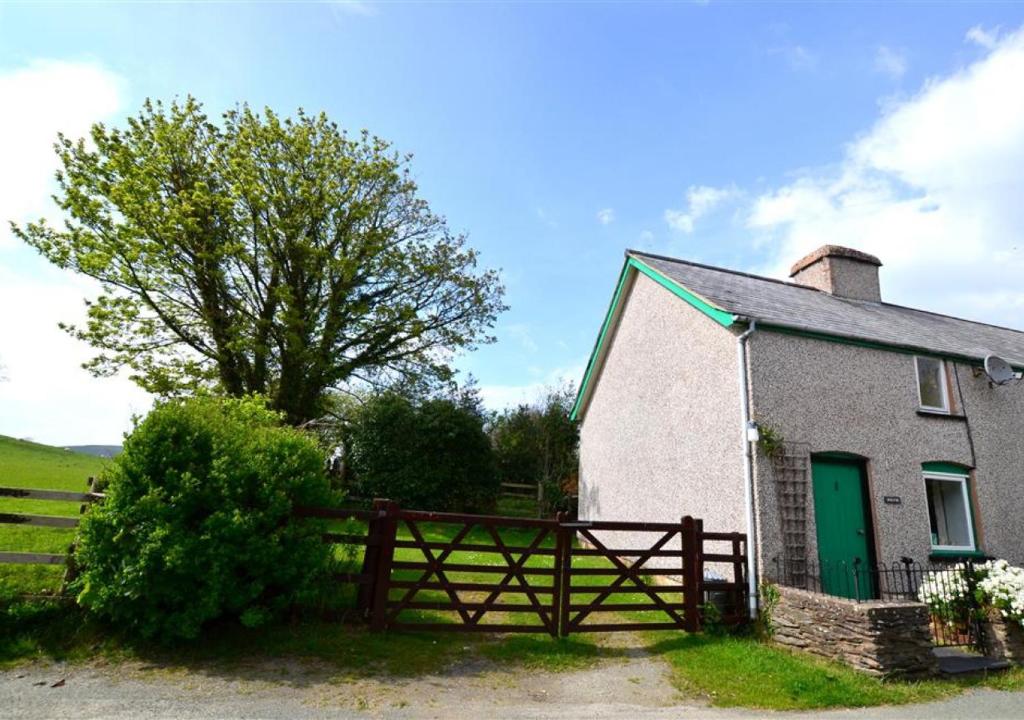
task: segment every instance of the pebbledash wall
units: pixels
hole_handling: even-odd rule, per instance
[[[638,520],[656,522],[678,522],[684,514],[702,518],[708,531],[741,531],[745,528],[743,475],[739,433],[739,395],[734,335],[642,274],[630,273],[615,337],[605,339],[609,349],[599,373],[598,390],[592,394],[580,429],[580,518],[584,520]],[[616,538],[636,546],[650,546],[653,537]]]
[[[843,452],[861,456],[866,462],[877,560],[888,564],[905,556],[927,563],[931,552],[929,520],[921,463],[943,461],[977,468],[970,476],[979,550],[1020,565],[1024,559],[1024,444],[1016,439],[1024,436],[1024,385],[990,388],[986,377],[974,374],[978,363],[948,361],[953,417],[920,416],[914,355],[762,329],[750,339],[750,366],[752,415],[760,425],[771,427],[788,441],[799,443],[805,453]],[[771,573],[773,558],[783,553],[775,492],[777,479],[771,463],[759,452],[754,462],[762,572]],[[817,558],[813,494],[809,469],[807,476],[807,557]],[[900,497],[900,505],[882,502],[885,496]]]

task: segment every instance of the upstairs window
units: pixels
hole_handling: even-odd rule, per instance
[[[918,384],[919,402],[921,409],[949,413],[949,405],[945,364],[943,360],[929,357],[920,357],[915,357]]]
[[[931,534],[931,545],[933,550],[944,551],[962,551],[971,552],[976,549],[969,491],[969,476],[950,473],[925,472],[924,474]]]

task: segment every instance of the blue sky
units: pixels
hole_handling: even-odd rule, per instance
[[[627,246],[776,275],[799,254],[827,241],[851,244],[881,255],[886,299],[1024,328],[1019,194],[1024,188],[1024,74],[1023,7],[1006,4],[752,4],[712,3],[564,3],[0,4],[0,93],[7,110],[0,122],[0,216],[16,220],[48,214],[46,177],[52,170],[48,140],[58,127],[81,133],[94,120],[117,122],[148,97],[166,99],[192,92],[214,112],[241,100],[280,111],[323,110],[347,129],[367,128],[410,153],[422,194],[481,250],[484,264],[503,269],[511,310],[499,320],[499,342],[458,361],[476,376],[492,406],[530,397],[545,383],[580,377]],[[57,443],[114,442],[149,401],[122,379],[92,380],[77,366],[89,353],[54,328],[55,319],[74,317],[90,287],[54,271],[7,235],[0,232],[0,357],[8,377],[0,386],[0,433]]]

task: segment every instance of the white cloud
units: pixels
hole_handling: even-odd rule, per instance
[[[145,411],[151,403],[147,395],[125,378],[95,379],[79,366],[90,356],[90,349],[57,328],[58,321],[77,321],[83,315],[83,298],[97,293],[95,284],[54,268],[27,248],[21,247],[8,231],[7,221],[23,222],[43,216],[58,217],[49,197],[54,189],[53,175],[58,164],[52,148],[59,130],[72,138],[86,135],[93,122],[110,119],[123,108],[123,83],[117,75],[95,63],[40,60],[23,67],[0,72],[0,96],[9,112],[0,113],[0,275],[0,351],[8,380],[0,385],[0,433],[57,444],[118,443],[133,413]]]
[[[78,321],[84,314],[83,298],[96,293],[92,284],[55,269],[25,277],[5,268],[0,271],[0,308],[18,308],[18,312],[0,312],[0,349],[6,369],[7,382],[0,383],[0,434],[31,438],[48,444],[112,444],[120,442],[122,433],[129,429],[132,415],[146,412],[151,404],[149,396],[125,377],[94,378],[79,366],[91,356],[91,348],[57,328],[59,322]]]
[[[979,25],[969,28],[965,36],[966,40],[989,50],[994,49],[998,42],[999,36],[999,27],[990,30],[986,30]]]
[[[693,232],[696,221],[714,211],[723,205],[737,198],[740,194],[736,186],[730,186],[718,188],[709,186],[691,186],[686,193],[686,209],[667,209],[664,213],[664,218],[667,224],[673,229],[688,234]]]
[[[375,4],[358,0],[334,0],[331,6],[334,9],[347,14],[365,17],[376,16],[378,11]]]
[[[596,216],[599,223],[606,226],[611,224],[615,219],[614,209],[610,208],[604,208],[597,212]]]
[[[1024,82],[1024,30],[1003,38],[982,59],[947,76],[929,79],[915,96],[889,106],[872,129],[849,145],[836,169],[807,174],[754,200],[747,224],[775,248],[769,271],[782,275],[790,262],[825,242],[848,245],[879,255],[883,262],[883,295],[889,300],[994,322],[1024,326],[1024,204]]]
[[[0,246],[12,243],[7,225],[7,221],[35,218],[51,209],[50,198],[56,162],[53,146],[59,131],[73,137],[85,136],[93,122],[110,116],[120,106],[121,82],[117,76],[97,64],[44,60],[38,60],[25,67],[0,73],[0,93],[5,109],[0,115],[0,158],[2,162],[0,178]]]
[[[557,368],[547,373],[545,377],[535,382],[518,385],[504,384],[489,384],[480,386],[480,394],[486,407],[493,410],[497,410],[522,404],[531,404],[542,399],[549,389],[571,382],[577,388],[585,370],[585,365],[581,363],[570,367]]]
[[[539,349],[531,334],[529,325],[522,323],[514,323],[503,326],[503,334],[519,343],[526,352],[535,353]]]
[[[780,56],[785,59],[790,68],[795,71],[806,71],[813,70],[817,67],[818,61],[817,55],[804,46],[799,44],[780,46],[769,48],[768,53],[772,55]]]
[[[886,46],[879,46],[876,53],[874,65],[876,71],[886,75],[895,80],[900,79],[906,73],[908,65],[907,59],[905,53],[894,50]]]
[[[534,211],[537,218],[541,223],[548,227],[554,229],[559,227],[558,223],[544,207],[536,207]]]

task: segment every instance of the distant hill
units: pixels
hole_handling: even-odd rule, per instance
[[[85,490],[87,478],[98,474],[107,461],[100,457],[4,436],[0,436],[0,485],[49,489],[65,489],[79,491]]]
[[[80,445],[78,446],[65,446],[64,449],[74,452],[105,458],[112,458],[119,454],[122,450],[122,445]]]

